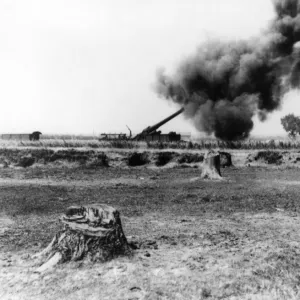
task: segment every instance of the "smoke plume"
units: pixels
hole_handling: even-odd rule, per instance
[[[192,120],[197,129],[210,134],[214,133],[216,137],[225,140],[237,140],[247,138],[253,127],[252,117],[257,114],[263,122],[268,114],[281,106],[280,102],[284,93],[290,88],[298,88],[300,83],[300,0],[273,0],[276,17],[260,37],[246,41],[232,42],[225,42],[211,41],[202,45],[197,49],[196,53],[181,63],[173,76],[167,76],[163,71],[159,71],[157,75],[156,91],[161,96],[185,107],[185,115]]]

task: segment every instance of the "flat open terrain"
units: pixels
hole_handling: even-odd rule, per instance
[[[195,168],[110,168],[88,169],[84,167],[50,167],[37,165],[27,168],[0,168],[0,299],[216,299],[300,299],[300,168],[262,167],[244,167],[223,169],[224,181],[208,181],[199,179],[200,170]],[[119,209],[126,236],[141,243],[140,249],[135,250],[133,258],[121,257],[106,263],[75,262],[63,264],[43,274],[34,273],[37,266],[31,255],[43,249],[62,226],[58,219],[68,205],[90,203],[106,203]]]

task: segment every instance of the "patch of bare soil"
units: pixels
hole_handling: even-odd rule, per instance
[[[56,168],[37,167],[22,169],[0,169],[0,229],[0,299],[196,299],[299,299],[300,245],[300,204],[298,200],[299,186],[291,184],[278,184],[275,180],[286,183],[296,181],[300,174],[298,169],[281,170],[261,168],[232,168],[221,171],[226,180],[218,182],[199,179],[200,170],[191,168],[154,168],[107,168],[103,169],[75,168]],[[32,256],[46,246],[62,226],[58,219],[67,206],[88,204],[90,203],[104,203],[117,208],[120,212],[124,231],[134,249],[133,257],[120,257],[103,264],[80,261],[63,264],[42,274],[35,272],[39,264]]]

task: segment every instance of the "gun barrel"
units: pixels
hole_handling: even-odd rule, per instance
[[[184,108],[182,108],[170,116],[161,121],[156,124],[152,126],[151,125],[149,129],[148,127],[148,133],[150,133],[156,130],[163,125],[180,114],[184,111]]]
[[[182,108],[176,112],[168,117],[159,122],[152,126],[150,126],[144,129],[141,133],[137,135],[134,139],[139,139],[144,135],[150,134],[154,132],[160,127],[166,123],[180,114],[184,111],[184,108]]]

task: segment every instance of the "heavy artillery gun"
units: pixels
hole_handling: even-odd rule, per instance
[[[149,126],[146,128],[140,133],[136,135],[133,139],[139,141],[144,140],[151,141],[155,140],[162,141],[160,140],[167,141],[179,141],[181,138],[180,134],[176,134],[176,132],[171,132],[168,134],[161,134],[161,132],[156,130],[180,114],[184,111],[184,108],[182,108],[176,112],[163,120],[152,126]]]

